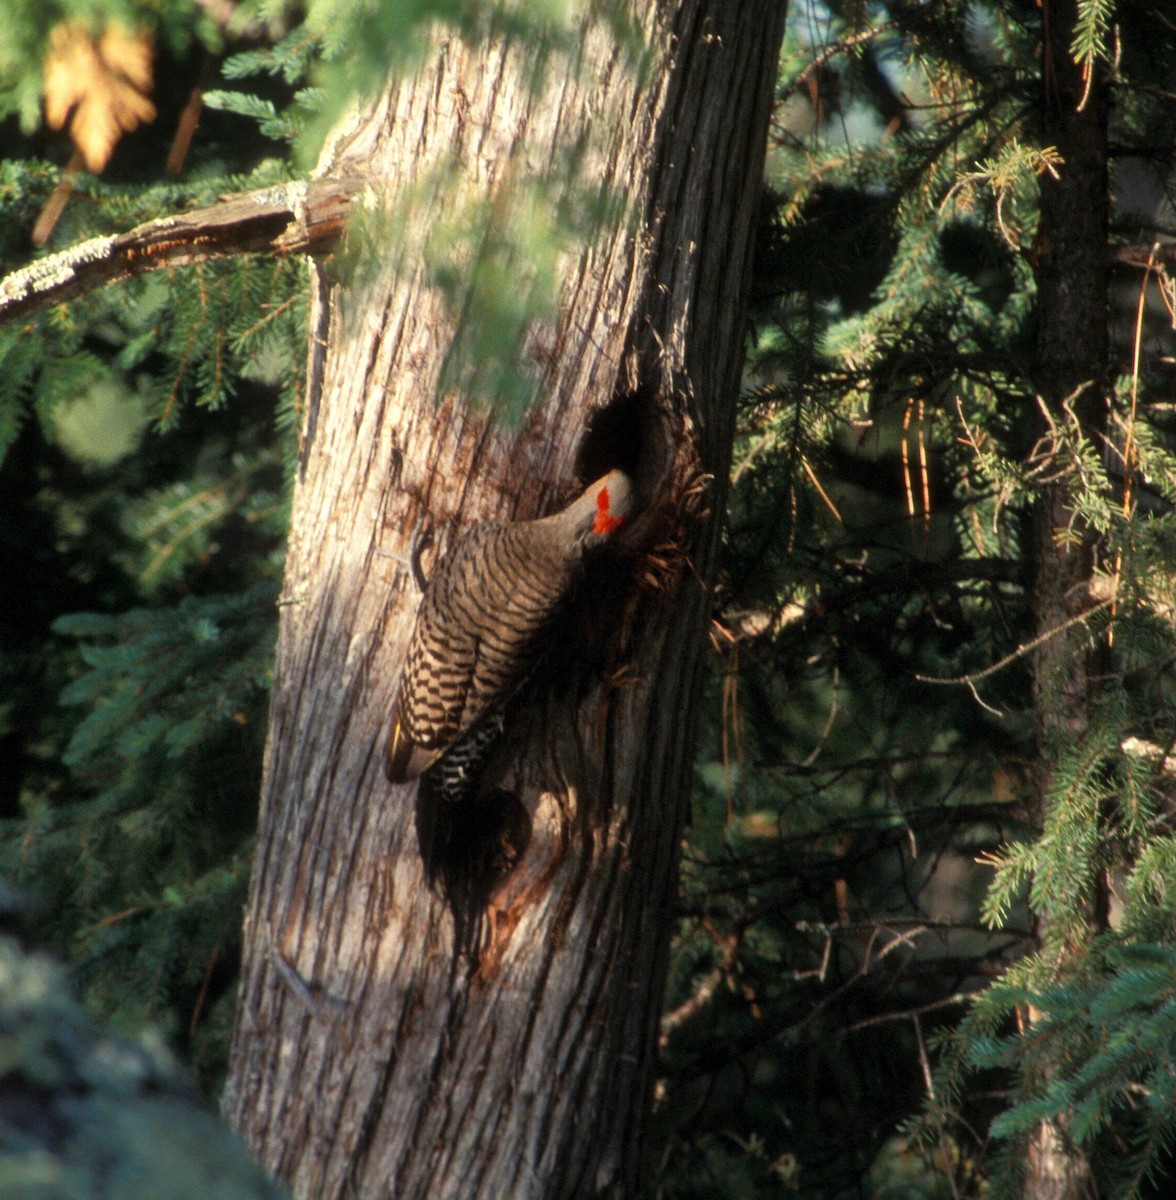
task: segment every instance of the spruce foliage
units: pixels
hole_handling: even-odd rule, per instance
[[[6,501],[5,551],[12,570],[1,630],[3,825],[0,829],[0,873],[36,903],[36,937],[72,963],[82,997],[105,1018],[136,1029],[148,1018],[163,1027],[211,1085],[223,1069],[231,1018],[241,911],[252,850],[296,419],[303,398],[304,272],[300,264],[244,258],[132,280],[0,330],[0,482]],[[41,84],[39,67],[55,24],[77,18],[100,30],[113,20],[153,25],[158,121],[123,138],[102,176],[77,175],[46,249],[70,244],[290,175],[266,130],[208,112],[179,177],[165,178],[166,138],[232,32],[212,27],[200,5],[24,6],[5,16],[28,55],[3,62],[3,96],[24,115],[25,135],[10,119],[6,132],[23,153],[5,160],[0,178],[0,257],[8,270],[29,260],[29,233],[59,187],[70,144],[36,130],[21,96]],[[287,107],[293,89],[285,78],[268,99]]]
[[[1042,179],[1071,167],[1040,137],[1042,9],[1029,4],[800,5],[791,10],[757,262],[754,344],[740,416],[707,748],[699,765],[698,811],[685,866],[685,904],[666,1030],[667,1195],[799,1195],[1016,1196],[1039,1122],[1059,1127],[1108,1196],[1162,1195],[1176,1117],[1171,1101],[1173,908],[1172,709],[1172,287],[1164,254],[1147,249],[1172,234],[1175,108],[1162,86],[1174,32],[1146,5],[1080,3],[1070,51],[1093,72],[1115,59],[1111,123],[1112,247],[1131,246],[1138,266],[1111,275],[1108,437],[1095,443],[1068,407],[1053,415],[1038,400],[1034,367]],[[1086,725],[1063,745],[1039,745],[1033,686],[1037,514],[1047,489],[1063,483],[1071,501],[1058,543],[1093,544],[1089,600],[1070,628],[1095,672]],[[1037,780],[1050,780],[1038,819]]]
[[[1042,15],[1036,3],[793,4],[755,272],[752,357],[739,409],[727,551],[668,1015],[659,1109],[663,1192],[677,1196],[1012,1196],[1040,1121],[1056,1122],[1109,1196],[1164,1195],[1175,1125],[1176,831],[1173,826],[1176,525],[1171,252],[1148,249],[1173,237],[1173,30],[1151,5],[1079,0],[1070,52],[1093,73],[1113,62],[1111,247],[1127,248],[1112,274],[1107,435],[1096,443],[1073,413],[1044,408],[1033,379],[1041,181],[1071,167],[1040,137]],[[258,780],[294,430],[302,401],[302,272],[297,265],[248,259],[132,281],[0,331],[0,480],[13,599],[0,608],[1,872],[41,899],[38,932],[71,962],[86,999],[109,1018],[160,1021],[212,1083],[222,1065]],[[380,38],[348,43],[355,22],[373,21],[411,52],[427,5],[310,5],[305,24],[258,4],[247,41],[180,2],[152,9],[177,111],[212,57],[220,67],[197,142],[179,179],[164,179],[160,127],[127,134],[103,177],[79,176],[50,248],[288,176],[292,142],[305,165],[342,104],[383,80]],[[568,164],[519,190],[508,221],[455,207],[454,229],[424,254],[438,287],[469,301],[456,382],[474,392],[527,394],[513,367],[526,323],[552,303],[556,261],[614,211]],[[1073,621],[1098,680],[1085,726],[1063,745],[1038,744],[1033,687],[1035,523],[1046,488],[1065,482],[1074,519],[1055,536],[1092,547],[1091,602]],[[19,266],[71,149],[37,129],[43,53],[54,20],[143,16],[138,4],[107,4],[15,5],[0,62],[0,109],[21,152],[0,164],[0,261]],[[559,51],[571,8],[451,6],[459,29],[488,23]],[[525,261],[533,288],[502,288]],[[1040,813],[1032,798],[1044,769],[1050,782]]]

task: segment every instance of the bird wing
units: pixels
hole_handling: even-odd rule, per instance
[[[473,676],[471,668],[477,652],[477,631],[469,623],[453,620],[455,606],[459,604],[463,581],[469,577],[472,567],[469,561],[486,534],[485,527],[476,527],[459,540],[435,568],[419,608],[391,714],[386,756],[386,774],[393,783],[407,782],[418,777],[441,756],[463,728]]]

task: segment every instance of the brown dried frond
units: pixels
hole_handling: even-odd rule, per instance
[[[62,129],[68,124],[69,134],[89,170],[96,173],[104,169],[120,136],[155,118],[156,108],[148,97],[152,89],[153,37],[146,29],[131,30],[119,22],[112,22],[95,38],[84,22],[76,20],[59,23],[50,33],[50,44],[44,67],[44,98],[46,119],[51,128]]]

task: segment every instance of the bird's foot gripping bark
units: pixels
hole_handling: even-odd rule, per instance
[[[408,536],[408,549],[404,552],[395,552],[384,549],[378,549],[374,552],[381,557],[391,559],[405,567],[410,574],[418,591],[423,594],[427,586],[427,579],[422,566],[422,557],[432,547],[434,540],[434,525],[432,517],[426,510],[414,524]]]

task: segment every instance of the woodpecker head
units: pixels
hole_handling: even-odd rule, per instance
[[[634,489],[629,477],[621,470],[613,470],[590,486],[563,514],[572,521],[577,544],[592,546],[601,544],[626,523],[634,508]]]

